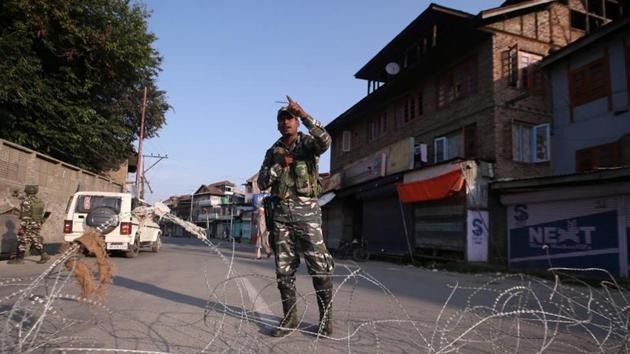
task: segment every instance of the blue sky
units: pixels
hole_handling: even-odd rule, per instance
[[[266,150],[279,136],[275,126],[275,114],[287,94],[297,101],[314,117],[327,124],[366,95],[367,85],[363,80],[354,79],[354,74],[428,6],[430,1],[408,0],[321,0],[317,1],[195,0],[146,0],[146,7],[152,12],[148,28],[160,38],[154,44],[164,59],[158,85],[166,92],[173,109],[167,113],[167,125],[160,130],[160,136],[145,141],[144,154],[167,154],[169,158],[160,162],[147,175],[154,193],[146,193],[146,199],[153,201],[163,200],[169,196],[189,193],[201,185],[227,179],[239,185],[258,171]],[[502,0],[435,1],[442,5],[476,14],[482,10],[499,6]],[[330,158],[327,152],[321,160],[320,172],[329,171]],[[145,167],[154,161],[147,159]]]

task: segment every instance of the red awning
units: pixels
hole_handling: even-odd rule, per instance
[[[461,170],[457,170],[425,180],[396,185],[400,200],[407,203],[412,202],[418,202],[442,199],[453,195],[460,191],[464,185],[465,179]]]

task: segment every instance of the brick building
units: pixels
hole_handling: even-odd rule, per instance
[[[552,176],[498,181],[492,184],[492,189],[500,194],[501,202],[507,207],[508,263],[512,268],[546,268],[550,265],[585,269],[590,268],[606,269],[613,274],[627,277],[629,273],[630,199],[630,94],[630,16],[600,28],[546,57],[539,65],[548,72],[553,101]]]
[[[500,7],[482,11],[476,15],[432,4],[355,74],[356,78],[367,81],[367,95],[325,127],[333,137],[331,157],[331,173],[341,175],[341,185],[334,201],[325,208],[325,228],[332,248],[340,238],[364,237],[372,252],[395,253],[418,253],[469,259],[505,261],[505,212],[495,198],[487,194],[487,182],[493,179],[543,176],[551,174],[550,126],[551,114],[546,82],[536,63],[547,55],[622,14],[622,7],[613,0],[569,1],[531,0],[527,1],[507,1]],[[468,254],[478,230],[471,227],[476,222],[482,224],[486,256],[471,258]],[[396,184],[407,184],[411,189],[403,205]],[[436,182],[443,193],[423,193],[422,190],[432,190]]]

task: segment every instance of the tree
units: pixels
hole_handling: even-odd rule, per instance
[[[133,143],[139,134],[141,105],[144,87],[148,87],[148,94],[144,137],[157,136],[157,132],[165,123],[165,114],[169,107],[165,92],[158,89],[156,82],[162,59],[152,45],[157,37],[147,29],[148,12],[143,5],[125,0],[2,0],[0,4],[0,137],[17,143],[86,169],[98,172],[116,168],[133,153]]]

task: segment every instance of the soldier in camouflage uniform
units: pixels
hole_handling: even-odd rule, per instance
[[[332,333],[332,280],[331,275],[334,269],[334,262],[324,243],[321,226],[321,211],[317,201],[321,190],[318,180],[318,157],[327,150],[331,143],[331,138],[320,123],[305,112],[299,104],[287,96],[289,105],[280,109],[277,116],[278,128],[282,136],[266,153],[264,161],[259,172],[258,184],[262,190],[270,188],[273,208],[272,223],[270,230],[270,242],[274,245],[277,281],[282,300],[284,316],[279,327],[273,330],[271,334],[277,337],[289,334],[298,324],[296,305],[295,273],[300,262],[298,247],[303,251],[306,265],[309,273],[312,277],[320,313],[319,333],[329,337]],[[298,117],[308,129],[310,136],[298,132],[299,122]]]
[[[34,185],[26,185],[24,190],[25,194],[16,193],[21,203],[19,212],[20,226],[17,235],[17,247],[16,258],[9,261],[10,264],[20,264],[24,263],[24,256],[28,246],[32,247],[39,251],[41,258],[37,263],[44,264],[50,258],[44,250],[43,243],[43,239],[40,235],[41,227],[46,218],[43,202],[37,196],[38,186]]]

